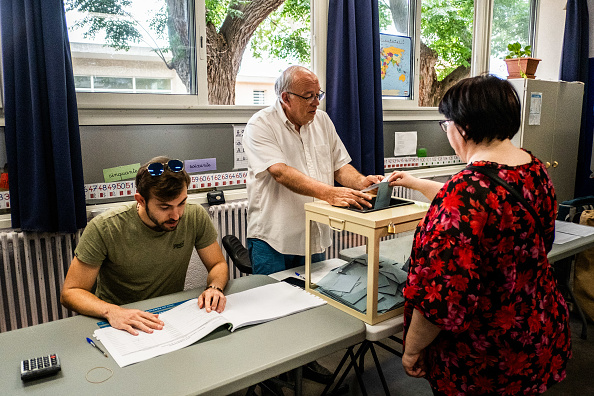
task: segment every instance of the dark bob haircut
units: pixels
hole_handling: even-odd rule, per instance
[[[465,131],[465,138],[478,143],[484,142],[488,143],[494,140],[501,140],[510,139],[516,134],[520,127],[521,107],[517,93],[508,81],[491,75],[483,75],[475,77],[463,79],[448,90],[439,104],[439,112]]]
[[[147,169],[150,164],[157,163],[167,164],[169,158],[164,156],[160,156],[152,159],[148,162],[140,167],[136,176],[136,188],[138,193],[148,202],[151,195],[164,202],[173,200],[179,196],[189,185],[191,180],[185,169],[179,172],[172,172],[165,164],[163,173],[159,176],[151,176]]]

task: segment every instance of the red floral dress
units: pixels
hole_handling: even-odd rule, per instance
[[[567,306],[557,287],[547,255],[552,247],[557,206],[552,183],[541,162],[533,156],[530,164],[512,167],[481,161],[472,165],[497,168],[502,179],[521,192],[538,214],[547,235],[540,235],[533,218],[509,192],[481,174],[466,169],[453,176],[438,193],[416,231],[411,259],[411,264],[405,291],[405,336],[414,308],[442,330],[425,351],[428,368],[426,377],[437,394],[466,395],[491,393],[509,395],[542,393],[549,387],[565,378],[566,363],[571,356],[569,317]]]

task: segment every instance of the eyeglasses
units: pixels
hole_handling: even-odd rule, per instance
[[[180,172],[184,169],[184,165],[182,161],[177,159],[173,159],[165,163],[154,162],[148,165],[147,169],[150,175],[154,177],[162,175],[164,172],[166,167],[172,172]]]
[[[325,92],[321,90],[320,91],[318,94],[314,94],[308,97],[305,97],[292,92],[286,91],[288,93],[294,95],[303,99],[310,103],[314,102],[314,98],[318,99],[320,101],[324,99],[325,97]]]
[[[443,120],[439,121],[440,128],[445,132],[447,132],[447,129],[449,125],[449,123],[454,122],[451,120]]]

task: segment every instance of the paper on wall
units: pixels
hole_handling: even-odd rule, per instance
[[[395,139],[394,154],[395,156],[412,155],[416,155],[417,141],[417,131],[411,132],[395,132]]]

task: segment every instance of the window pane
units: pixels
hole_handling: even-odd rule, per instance
[[[96,76],[94,89],[105,91],[125,89],[133,93],[132,78],[138,81],[168,81],[170,93],[179,94],[195,93],[195,73],[193,29],[189,16],[193,15],[193,0],[112,0],[108,1],[86,0],[65,0],[67,20],[74,72],[79,75]],[[79,89],[88,91],[90,87],[75,85]],[[136,87],[140,89],[156,89],[151,87]],[[124,77],[126,82],[118,79]]]
[[[262,90],[254,90],[253,93],[253,104],[256,105],[263,105],[265,96],[264,95],[265,92]]]
[[[229,0],[206,0],[207,55],[209,94],[209,104],[226,104],[249,105],[254,104],[253,91],[266,91],[265,104],[271,104],[276,98],[274,94],[268,94],[274,92],[274,83],[280,72],[290,65],[297,64],[310,68],[311,40],[310,13],[311,14],[310,0],[287,0],[276,9],[274,2],[260,2],[260,7],[241,7],[234,1],[235,6],[229,6]],[[224,22],[232,20],[232,24]],[[238,71],[235,65],[240,65]]]
[[[412,91],[414,80],[414,40],[410,37],[411,21],[415,17],[411,13],[411,0],[380,0],[378,4],[379,8],[381,78],[383,99],[406,99],[410,100],[413,98]]]
[[[158,91],[171,91],[171,79],[163,79],[141,78],[136,78],[136,90],[145,90],[156,91],[158,94]]]
[[[444,93],[458,81],[469,76],[470,72],[472,49],[472,35],[474,15],[474,0],[459,0],[455,1],[443,0],[422,0],[421,29],[421,49],[419,106],[437,106]]]
[[[86,90],[91,88],[91,76],[74,76],[75,87],[77,90],[80,89],[84,89]]]
[[[410,0],[379,0],[380,29],[380,33],[383,33],[397,35],[410,36],[409,32],[411,15],[410,12]]]
[[[504,79],[508,75],[505,62],[503,61],[508,53],[507,45],[511,43],[519,42],[523,48],[528,45],[532,45],[530,36],[531,24],[531,0],[495,0],[494,4],[491,42],[490,65],[490,73],[498,75]]]
[[[133,78],[103,77],[94,77],[93,79],[94,85],[95,90],[133,90]]]

